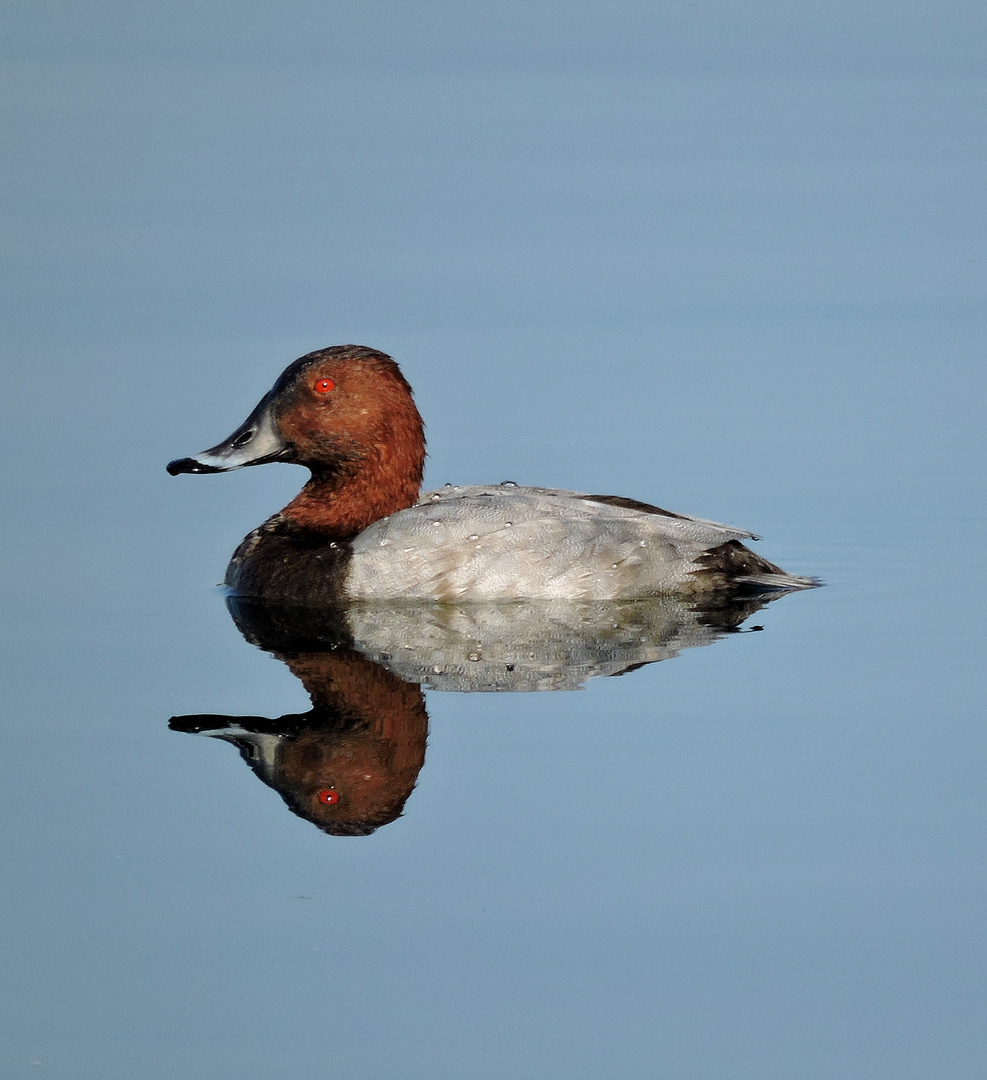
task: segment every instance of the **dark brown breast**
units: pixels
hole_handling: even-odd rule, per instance
[[[331,540],[322,532],[300,526],[277,514],[247,536],[236,550],[227,569],[225,583],[234,595],[271,602],[312,606],[326,606],[345,602],[343,586],[351,555],[350,545],[345,541]]]

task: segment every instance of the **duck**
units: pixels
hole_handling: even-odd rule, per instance
[[[760,539],[748,530],[666,510],[638,499],[500,482],[492,485],[451,485],[421,493],[426,448],[424,426],[407,380],[391,356],[367,346],[336,345],[306,354],[288,365],[244,422],[226,440],[201,453],[169,462],[169,475],[217,473],[274,462],[297,464],[309,469],[310,477],[293,500],[246,536],[232,555],[224,580],[229,594],[258,601],[303,606],[335,605],[366,601],[494,602],[504,600],[625,600],[667,595],[699,598],[723,591],[779,594],[816,586],[816,579],[790,574],[758,555],[742,542]]]

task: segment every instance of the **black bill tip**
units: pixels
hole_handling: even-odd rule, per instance
[[[168,463],[167,467],[167,472],[171,475],[178,475],[184,473],[190,473],[197,474],[221,472],[225,470],[204,464],[190,457],[180,459],[176,459]]]
[[[169,721],[169,730],[193,734],[197,734],[203,731],[219,731],[227,728],[242,726],[249,729],[249,721],[258,722],[270,725],[271,721],[265,718],[250,716],[243,717],[217,714],[189,714],[171,717]]]

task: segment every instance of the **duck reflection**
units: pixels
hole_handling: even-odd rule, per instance
[[[339,647],[326,651],[274,652],[302,682],[312,700],[312,709],[302,714],[288,714],[276,720],[253,716],[192,715],[172,718],[171,729],[210,736],[233,743],[256,775],[279,793],[290,809],[332,835],[366,835],[399,816],[424,762],[428,724],[423,694],[418,686],[408,683],[349,648]]]
[[[424,763],[428,721],[422,688],[462,692],[572,690],[594,677],[621,675],[740,631],[742,623],[778,594],[720,596],[696,605],[673,597],[617,602],[528,601],[485,604],[371,603],[316,609],[279,606],[236,597],[226,599],[234,622],[247,640],[283,661],[309,692],[312,709],[273,720],[255,716],[191,715],[171,718],[172,730],[209,736],[233,743],[256,775],[279,793],[292,811],[332,835],[365,836],[400,816]]]

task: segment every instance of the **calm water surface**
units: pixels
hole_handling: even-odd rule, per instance
[[[777,600],[742,623],[764,631],[726,634],[679,611],[627,615],[588,632],[558,614],[549,632],[529,627],[515,656],[537,668],[524,687],[588,684],[581,692],[465,693],[475,660],[504,626],[444,627],[444,617],[365,617],[359,653],[322,653],[275,626],[272,657],[243,640],[213,585],[237,536],[230,499],[259,520],[263,473],[171,480],[161,465],[187,445],[158,431],[167,454],[139,448],[124,465],[108,444],[131,442],[139,428],[96,417],[77,472],[22,472],[9,498],[31,527],[9,532],[19,572],[7,582],[6,877],[8,1075],[265,1077],[327,1071],[346,1077],[525,1076],[975,1076],[982,1058],[985,738],[982,713],[982,526],[969,456],[952,442],[953,474],[935,489],[880,462],[883,502],[866,471],[830,502],[823,469],[802,455],[807,495],[752,496],[783,538],[760,546],[791,570],[821,574],[827,587]],[[392,769],[389,782],[345,810],[357,827],[404,814],[367,835],[329,836],[285,806],[330,784],[317,763],[339,755]],[[920,407],[940,419],[935,438],[957,439],[953,395],[937,404],[928,380]],[[357,686],[369,703],[324,699],[333,679]],[[272,764],[283,741],[317,766]],[[423,694],[366,658],[438,686]],[[273,466],[271,483],[297,484],[300,470]],[[814,428],[805,409],[805,439],[826,441],[827,421]],[[506,668],[481,662],[506,691]],[[607,430],[620,458],[621,426]],[[638,481],[634,495],[662,495]],[[442,672],[427,672],[431,648]]]
[[[10,227],[3,447],[3,1003],[0,1073],[13,1078],[200,1080],[502,1080],[980,1080],[987,1072],[985,945],[984,443],[983,184],[975,121],[983,114],[982,11],[917,7],[897,22],[849,6],[799,20],[774,10],[613,5],[452,6],[434,2],[417,12],[291,4],[273,20],[255,4],[189,21],[151,4],[139,25],[112,3],[47,15],[18,8],[9,41]],[[671,608],[522,614],[363,615],[341,651],[319,652],[333,628],[266,627],[268,652],[243,638],[216,584],[237,541],[300,487],[302,471],[278,465],[221,476],[169,478],[163,465],[229,434],[295,355],[345,340],[385,349],[403,364],[429,427],[429,484],[516,481],[619,494],[754,529],[765,557],[827,583],[729,622]],[[363,762],[382,782],[357,791]]]

